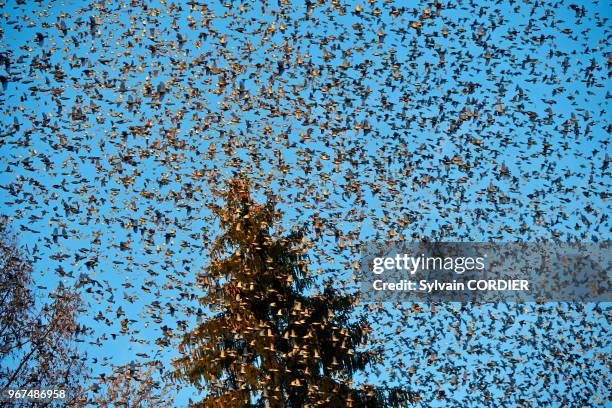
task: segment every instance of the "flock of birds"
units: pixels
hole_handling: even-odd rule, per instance
[[[599,241],[609,239],[610,123],[607,113],[611,67],[609,5],[597,1],[574,4],[572,0],[479,2],[471,0],[418,2],[382,1],[159,1],[28,2],[3,0],[0,49],[0,167],[1,204],[37,265],[41,292],[58,284],[78,286],[89,305],[84,321],[91,333],[82,343],[96,375],[102,379],[113,367],[131,362],[166,371],[181,335],[206,314],[196,302],[195,276],[207,263],[207,251],[217,232],[210,206],[220,204],[211,192],[236,174],[252,179],[259,200],[274,199],[285,215],[279,235],[294,227],[307,229],[316,271],[351,289],[353,270],[365,243],[387,240],[522,241]],[[503,401],[515,406],[561,406],[609,404],[609,306],[553,303],[538,305],[359,304],[356,313],[368,315],[378,333],[381,364],[362,378],[377,384],[409,384],[423,406],[474,406]]]

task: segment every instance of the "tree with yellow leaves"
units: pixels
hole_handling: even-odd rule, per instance
[[[397,390],[388,390],[366,385],[354,386],[352,376],[372,363],[375,355],[363,349],[370,330],[364,321],[354,321],[352,314],[354,298],[340,293],[328,283],[318,294],[312,290],[314,281],[308,272],[305,241],[300,230],[283,237],[274,235],[274,223],[280,216],[272,203],[258,204],[251,198],[249,182],[233,178],[222,195],[226,206],[214,209],[220,221],[221,233],[213,245],[211,265],[197,278],[204,294],[200,299],[201,304],[209,309],[208,318],[186,335],[181,345],[182,357],[176,360],[175,376],[199,387],[206,395],[195,407],[381,407],[402,405],[403,393]]]

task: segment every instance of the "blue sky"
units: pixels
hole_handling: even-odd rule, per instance
[[[363,3],[361,13],[347,3],[345,13],[329,4],[313,6],[309,13],[304,4],[229,3],[179,8],[168,2],[147,2],[143,5],[68,2],[4,4],[2,52],[11,62],[2,96],[1,191],[3,213],[11,217],[21,242],[34,254],[41,285],[72,284],[84,273],[101,284],[82,287],[89,309],[83,320],[94,330],[90,341],[82,344],[89,356],[108,359],[108,366],[91,366],[96,373],[133,360],[141,352],[167,366],[175,351],[155,345],[165,325],[179,335],[178,320],[195,323],[194,277],[207,263],[207,246],[219,231],[208,207],[218,200],[209,192],[235,171],[246,174],[255,182],[258,197],[274,196],[283,215],[282,228],[306,227],[313,242],[313,269],[350,289],[353,262],[359,259],[358,243],[398,238],[467,241],[608,240],[609,126],[608,5],[601,2],[533,4],[500,1],[496,4],[456,2],[438,10],[433,4]],[[411,305],[382,305],[383,310],[359,307],[376,328],[388,356],[381,359],[382,375],[366,374],[373,382],[409,383],[424,396],[424,407],[445,403],[437,399],[436,380],[455,399],[473,407],[481,394],[470,389],[492,384],[479,376],[501,378],[494,399],[516,402],[533,396],[541,405],[563,393],[571,398],[609,388],[609,380],[599,375],[609,351],[607,306],[601,314],[592,306],[553,305],[469,306],[443,305],[414,312]],[[119,333],[118,307],[131,322],[129,335]],[[468,374],[465,387],[450,388],[453,373]],[[503,396],[511,380],[517,384],[514,396]],[[54,243],[54,230],[67,232]],[[100,312],[110,324],[93,319]],[[70,118],[80,109],[84,120]],[[435,351],[437,360],[425,364]]]

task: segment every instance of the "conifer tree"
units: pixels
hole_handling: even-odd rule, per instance
[[[312,290],[313,279],[309,274],[303,235],[299,230],[282,237],[273,236],[274,221],[279,217],[271,203],[257,204],[250,196],[248,182],[233,179],[224,194],[225,206],[214,210],[220,221],[221,233],[214,243],[211,264],[198,278],[204,293],[199,302],[210,310],[209,317],[186,335],[181,345],[182,357],[176,361],[175,375],[205,390],[205,398],[193,406],[202,407],[365,407],[400,406],[402,397],[400,392],[362,385],[358,387],[353,384],[352,376],[373,362],[374,355],[361,347],[367,340],[369,330],[365,322],[352,319],[354,297],[341,294],[329,283],[318,294]]]

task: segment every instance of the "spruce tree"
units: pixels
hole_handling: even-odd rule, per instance
[[[176,376],[205,390],[205,397],[195,407],[367,407],[400,406],[401,394],[370,386],[354,386],[352,376],[373,362],[374,355],[360,348],[367,340],[369,330],[366,322],[353,319],[354,298],[340,293],[329,283],[316,293],[310,290],[314,282],[307,269],[308,265],[302,233],[298,230],[279,238],[273,235],[274,222],[279,216],[272,203],[258,204],[251,198],[248,182],[233,179],[223,194],[226,206],[215,210],[220,222],[221,234],[213,244],[210,266],[197,278],[204,293],[199,302],[209,310],[208,318],[186,335],[181,345],[182,357],[176,361]]]

